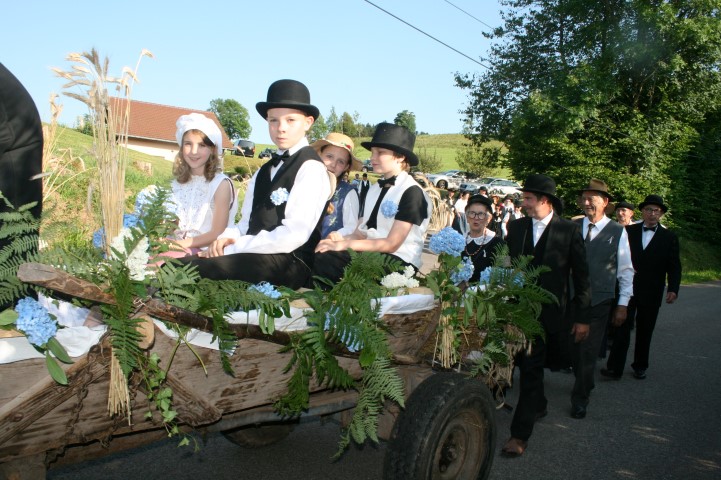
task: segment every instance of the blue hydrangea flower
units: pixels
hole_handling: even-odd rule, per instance
[[[271,193],[270,198],[274,205],[280,205],[288,200],[289,192],[284,188],[279,188]]]
[[[268,297],[273,299],[277,299],[281,297],[281,293],[271,284],[265,281],[258,284],[250,286],[248,290],[254,290],[260,292]]]
[[[26,335],[30,343],[39,346],[43,346],[57,333],[57,324],[50,316],[47,310],[34,299],[27,297],[18,301],[15,309],[19,316],[16,321],[16,327]]]
[[[93,237],[93,244],[96,248],[103,249],[105,240],[105,232],[103,226],[100,229],[94,232]],[[140,223],[140,219],[137,215],[133,214],[124,214],[123,219],[123,227],[127,228],[131,228],[135,227]]]
[[[385,200],[381,205],[380,209],[382,214],[387,218],[392,218],[397,214],[398,210],[398,205],[390,200]]]
[[[464,237],[457,231],[450,227],[446,227],[431,237],[429,244],[429,248],[433,253],[438,254],[444,253],[456,257],[460,256],[466,245]]]
[[[466,257],[450,274],[450,280],[456,285],[469,280],[473,274],[474,268],[473,264],[470,258]]]

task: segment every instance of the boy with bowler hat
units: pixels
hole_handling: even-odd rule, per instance
[[[377,125],[371,142],[363,142],[362,146],[370,150],[373,170],[383,176],[368,191],[359,225],[353,233],[339,240],[323,239],[317,247],[313,274],[336,282],[342,277],[344,268],[350,261],[348,250],[381,252],[417,270],[421,268],[421,258],[426,232],[430,221],[432,204],[424,191],[408,172],[410,167],[418,164],[418,158],[413,152],[415,136],[403,126],[387,123]]]
[[[227,229],[208,249],[207,258],[192,258],[192,263],[198,266],[201,276],[213,279],[233,279],[256,283],[264,281],[293,288],[300,288],[310,275],[313,259],[313,251],[320,238],[321,219],[331,192],[330,180],[325,166],[314,149],[310,147],[305,135],[319,115],[319,109],[310,103],[310,93],[305,85],[295,80],[284,79],[274,82],[268,89],[267,100],[256,104],[257,111],[268,123],[270,137],[278,148],[276,153],[255,173],[249,182],[241,212],[242,216],[238,224]]]
[[[527,447],[535,421],[547,415],[547,401],[544,391],[544,366],[556,368],[567,365],[560,362],[570,340],[580,342],[587,337],[589,328],[585,314],[591,298],[588,267],[583,239],[579,225],[560,216],[562,202],[556,195],[556,185],[553,179],[545,175],[535,174],[527,178],[522,189],[523,203],[527,216],[508,223],[507,241],[511,258],[533,255],[532,266],[547,266],[550,270],[540,275],[537,282],[542,287],[554,294],[559,303],[543,304],[539,320],[545,331],[545,337],[529,339],[532,343],[530,352],[522,351],[516,359],[520,374],[520,387],[519,398],[511,425],[511,437],[501,450],[504,455],[514,457],[522,455]],[[572,325],[568,323],[567,304],[571,292],[569,278],[573,280],[574,292],[572,314]]]
[[[633,296],[630,307],[635,307],[636,339],[635,343],[634,360],[631,366],[634,371],[634,378],[641,380],[646,378],[646,371],[649,366],[649,355],[651,339],[660,307],[664,298],[664,290],[666,290],[665,302],[671,304],[676,301],[680,285],[682,269],[680,259],[678,239],[674,233],[660,225],[660,218],[669,210],[659,195],[648,195],[643,202],[639,204],[643,221],[626,226],[635,274],[633,281]],[[618,379],[622,377],[626,361],[627,352],[630,342],[630,322],[624,322],[617,326],[606,369],[601,369],[601,374],[607,377]]]

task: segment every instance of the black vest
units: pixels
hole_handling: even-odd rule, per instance
[[[272,180],[270,179],[271,163],[267,162],[261,167],[256,177],[252,207],[247,235],[257,235],[261,230],[272,231],[280,225],[285,217],[285,209],[287,201],[275,206],[271,199],[271,194],[279,189],[284,188],[290,193],[293,187],[298,170],[307,161],[321,161],[313,147],[305,146],[284,161]],[[308,241],[294,251],[303,254],[304,260],[310,255],[312,257],[315,246],[320,241],[321,233],[322,214]]]

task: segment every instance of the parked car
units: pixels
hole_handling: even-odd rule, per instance
[[[260,152],[258,156],[259,159],[261,159],[265,160],[270,159],[273,153],[275,153],[275,150],[270,148],[266,148]]]
[[[235,155],[249,157],[255,157],[255,146],[254,142],[247,140],[241,139],[237,140],[233,143],[233,154]]]
[[[489,195],[496,194],[500,196],[520,194],[521,185],[517,182],[511,180],[500,178],[489,178],[482,180],[487,180],[480,183],[476,182],[467,182],[461,185],[461,189],[469,191],[473,193],[477,192],[480,186],[484,186],[488,191]]]
[[[373,172],[373,167],[371,163],[370,159],[368,159],[363,161],[363,165],[361,169],[363,173],[364,172]]]
[[[426,175],[429,181],[437,188],[446,189],[450,188],[457,189],[460,187],[461,183],[467,180],[478,178],[474,173],[458,170],[449,170],[447,171]]]

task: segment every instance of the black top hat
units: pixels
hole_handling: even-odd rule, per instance
[[[256,109],[263,118],[267,118],[267,110],[274,108],[289,108],[299,110],[316,119],[319,117],[319,109],[310,103],[310,94],[308,88],[302,83],[296,80],[282,79],[271,84],[268,90],[266,102],[257,102]]]
[[[624,201],[620,201],[615,204],[615,209],[624,208],[631,210],[635,210],[635,206],[632,204],[628,202]]]
[[[665,214],[669,208],[663,203],[663,200],[661,196],[652,194],[647,196],[644,201],[639,204],[639,209],[643,209],[646,206],[650,204],[654,205],[658,205],[663,211]]]
[[[405,156],[406,161],[410,166],[414,166],[418,165],[418,158],[413,152],[415,137],[407,128],[394,124],[384,122],[377,125],[371,142],[362,142],[361,145],[369,151],[372,146],[389,149]]]
[[[556,196],[556,183],[552,178],[541,174],[530,174],[527,178],[520,190],[524,192],[529,192],[546,196],[550,199],[556,213],[560,215],[563,209],[563,203],[561,199]]]
[[[486,206],[489,212],[493,212],[493,204],[491,199],[485,196],[481,195],[472,195],[467,202],[466,209],[468,209],[471,205],[476,204],[481,204]]]

